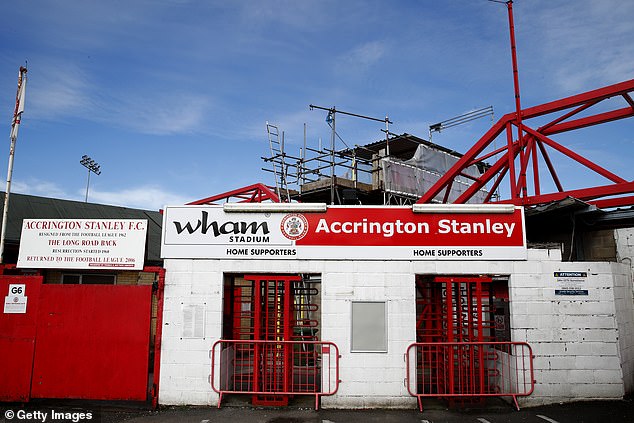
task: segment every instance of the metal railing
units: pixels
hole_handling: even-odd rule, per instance
[[[418,399],[419,410],[423,410],[422,397],[435,397],[449,399],[461,399],[479,397],[496,397],[507,396],[512,398],[515,407],[519,410],[517,397],[530,395],[534,388],[533,356],[531,347],[527,343],[517,342],[427,342],[410,344],[405,355],[406,367],[406,378],[405,383],[409,393]]]
[[[219,340],[213,344],[211,352],[211,373],[210,380],[213,390],[219,394],[218,409],[225,394],[250,394],[256,396],[274,396],[315,395],[315,408],[319,409],[319,397],[336,394],[339,386],[339,349],[333,342],[314,341],[226,340]]]

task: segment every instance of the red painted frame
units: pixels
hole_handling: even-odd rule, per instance
[[[186,205],[210,205],[220,201],[223,202],[229,202],[230,199],[233,199],[240,203],[259,203],[267,201],[270,201],[278,203],[281,201],[277,194],[269,187],[261,183],[257,183],[251,185],[226,192],[188,203]]]
[[[336,344],[326,341],[311,341],[239,340],[226,340],[222,339],[215,342],[211,349],[211,370],[210,381],[212,389],[220,395],[216,408],[220,408],[225,394],[249,394],[255,396],[285,396],[308,395],[315,396],[315,410],[319,410],[319,399],[323,396],[330,396],[337,393],[340,383],[340,352]],[[320,383],[311,383],[292,381],[286,385],[283,390],[265,390],[263,385],[254,383],[253,378],[241,378],[238,383],[233,382],[223,385],[222,381],[230,379],[229,375],[242,370],[240,361],[242,354],[255,352],[267,348],[284,348],[291,353],[291,363],[297,357],[306,356],[300,350],[307,347],[315,351],[320,358],[301,368],[304,372],[321,375]],[[222,360],[223,352],[227,355],[226,351],[230,351],[228,360]],[[217,384],[217,378],[222,382]],[[243,382],[248,379],[248,383]]]
[[[478,190],[485,188],[486,184],[491,182],[490,193],[485,202],[493,202],[490,197],[507,175],[510,183],[510,198],[498,202],[520,205],[531,205],[555,201],[571,196],[598,206],[611,207],[634,205],[634,196],[623,196],[634,192],[634,183],[626,180],[551,139],[552,135],[610,122],[634,116],[634,101],[631,95],[634,90],[634,79],[540,105],[504,115],[484,135],[480,140],[419,199],[417,203],[431,203],[439,194],[444,196],[442,202],[446,203],[453,180],[472,164],[484,161],[499,154],[503,154],[484,174],[474,180],[471,186],[460,196],[456,199],[455,203],[467,203]],[[605,185],[572,190],[565,190],[545,147],[550,147],[612,182]],[[574,119],[571,118],[613,97],[622,97],[629,106]],[[538,152],[545,163],[557,189],[555,193],[542,193],[538,163]],[[539,128],[533,129],[526,124],[526,120],[560,112],[565,112]],[[484,152],[502,132],[506,133],[507,141],[506,146],[485,154]],[[520,135],[516,140],[513,136],[513,127],[517,128]],[[533,176],[532,186],[526,181],[529,173]],[[532,187],[532,194],[528,193]],[[617,198],[606,197],[622,196]]]
[[[244,280],[253,282],[254,299],[253,310],[254,340],[279,341],[291,341],[293,333],[293,295],[292,282],[299,282],[302,278],[292,275],[277,275],[273,276],[261,275],[245,275]],[[292,345],[288,344],[256,344],[253,364],[253,383],[258,390],[266,392],[277,391],[288,392],[293,379]],[[254,394],[253,405],[269,405],[268,400]],[[282,405],[287,405],[289,396],[283,396]],[[273,362],[270,362],[270,357],[274,357]]]
[[[154,342],[153,382],[150,391],[151,400],[153,409],[157,409],[158,405],[159,386],[160,376],[160,364],[161,354],[162,334],[164,299],[165,275],[165,269],[158,266],[145,266],[142,272],[154,272],[157,276],[157,287],[156,291],[157,301],[157,309],[156,328]]]
[[[634,197],[627,196],[606,200],[605,197],[634,193],[634,182],[629,182],[551,139],[552,135],[626,118],[634,116],[634,101],[630,95],[634,90],[634,79],[551,102],[521,110],[518,118],[518,113],[508,113],[495,123],[480,140],[419,199],[417,203],[430,203],[437,196],[444,193],[442,202],[446,203],[453,180],[469,166],[477,162],[482,162],[499,154],[503,154],[481,177],[475,178],[472,184],[455,202],[460,203],[467,203],[479,189],[484,189],[487,183],[492,182],[486,202],[491,202],[491,196],[508,173],[510,185],[510,198],[499,202],[520,205],[530,205],[560,200],[571,196],[594,204],[614,207],[634,204]],[[545,147],[549,147],[565,155],[612,182],[606,185],[573,190],[565,190]],[[629,106],[572,120],[570,118],[610,98],[621,96]],[[557,188],[557,193],[542,193],[538,165],[538,153],[540,153]],[[533,129],[526,125],[525,120],[563,111],[566,112],[537,129]],[[507,142],[506,146],[485,154],[482,154],[502,132],[506,132]],[[529,196],[529,185],[527,181],[527,174],[532,171],[533,177],[533,194]],[[513,139],[513,127],[517,127],[522,135],[520,140]],[[519,167],[515,162],[519,155]]]
[[[517,397],[532,395],[535,386],[534,369],[533,361],[535,357],[529,344],[524,342],[469,342],[421,342],[411,344],[407,349],[404,357],[406,362],[406,374],[405,385],[410,395],[417,398],[419,410],[423,411],[423,397],[432,397],[454,399],[497,397],[507,396],[512,398],[515,409],[520,410]],[[423,373],[423,369],[438,368],[443,365],[428,358],[437,356],[451,357],[455,355],[472,355],[478,357],[477,362],[482,370],[485,366],[491,374],[491,380],[499,382],[492,386],[484,384],[454,384],[453,374],[449,372],[443,375],[443,380],[437,380],[432,386],[437,389],[419,389],[417,385],[420,378],[430,378]]]

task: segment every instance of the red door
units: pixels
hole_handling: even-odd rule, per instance
[[[30,390],[36,332],[37,309],[42,277],[38,276],[12,276],[0,275],[0,298],[2,302],[0,314],[0,401],[15,402],[27,402],[30,398]]]
[[[67,398],[109,400],[133,400],[146,401],[148,393],[148,369],[152,286],[98,285],[45,285],[41,287],[36,347],[30,395],[34,398]]]

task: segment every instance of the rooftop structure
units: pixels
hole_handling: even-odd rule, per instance
[[[145,263],[149,266],[159,265],[163,262],[160,257],[160,244],[162,216],[159,211],[142,210],[123,207],[44,197],[11,193],[11,206],[8,213],[6,239],[6,263],[16,263],[18,255],[23,219],[148,219],[148,235],[146,257]],[[4,200],[5,192],[0,192],[0,201]]]
[[[287,153],[277,127],[267,124],[271,155],[263,159],[272,167],[267,170],[274,174],[276,194],[285,201],[324,202],[329,204],[402,205],[414,203],[426,190],[437,182],[447,170],[460,160],[462,154],[407,133],[396,135],[391,133],[385,139],[365,145],[338,149],[304,147],[297,156]],[[457,177],[448,197],[450,201],[458,197],[470,184],[469,180],[480,177],[488,167],[481,162],[470,166],[461,175]],[[482,203],[489,193],[483,188],[480,194],[473,197],[471,203]],[[439,197],[436,202],[443,202],[444,197]]]

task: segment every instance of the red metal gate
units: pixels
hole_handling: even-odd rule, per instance
[[[515,406],[519,411],[517,397],[530,395],[534,388],[533,357],[531,348],[526,342],[423,342],[410,345],[405,356],[407,373],[406,385],[410,394],[417,397],[420,411],[423,409],[422,397],[436,397],[462,400],[467,399],[480,399],[493,396],[504,396],[511,397]],[[458,360],[462,357],[471,357],[473,368],[463,365],[455,366],[451,372],[443,368],[451,361]],[[477,372],[479,377],[456,377],[456,372]],[[417,364],[416,378],[411,378],[413,362]],[[446,377],[453,371],[453,375]]]
[[[107,400],[148,400],[150,330],[152,286],[98,285],[70,285],[42,284],[42,277],[0,276],[0,290],[4,299],[9,286],[24,285],[27,299],[26,313],[0,313],[0,401],[27,401],[31,398],[65,398]]]
[[[243,340],[219,340],[212,346],[211,381],[213,390],[219,394],[218,408],[220,407],[225,394],[252,394],[256,399],[256,403],[261,403],[262,398],[286,398],[297,395],[310,395],[315,397],[315,408],[319,409],[319,397],[333,395],[337,392],[339,384],[339,351],[335,343],[316,341],[265,341]],[[257,383],[253,373],[254,363],[266,356],[266,350],[283,350],[290,355],[292,366],[287,371],[290,376],[283,384]],[[218,377],[216,377],[216,368],[218,368]]]
[[[492,278],[483,276],[437,277],[421,277],[417,277],[417,344],[427,346],[417,354],[417,392],[447,398],[453,401],[464,401],[500,391],[497,364],[489,344],[496,342],[494,303],[494,291]],[[467,348],[460,347],[464,344]]]
[[[225,286],[225,300],[224,335],[232,340],[222,340],[215,344],[223,350],[215,355],[221,356],[221,393],[251,393],[255,405],[286,405],[290,395],[312,393],[320,396],[320,362],[322,355],[322,343],[318,343],[317,330],[318,323],[313,314],[318,308],[314,301],[318,291],[314,286],[314,281],[295,275],[247,275]],[[330,349],[330,343],[323,348]]]
[[[42,280],[41,276],[0,276],[0,297],[3,303],[7,302],[12,303],[22,301],[26,301],[25,312],[5,312],[4,307],[0,317],[0,382],[0,401],[15,402],[27,402],[30,398],[30,391],[37,322],[37,308]],[[10,286],[25,285],[18,297],[18,292],[10,293]],[[24,296],[26,300],[19,300]],[[18,300],[14,301],[17,296]]]
[[[112,400],[129,400],[146,401],[148,392],[148,369],[152,286],[100,285],[42,285],[38,318],[38,329],[32,379],[31,394],[32,398],[66,398]]]
[[[272,276],[248,275],[245,280],[254,282],[253,331],[253,340],[276,341],[288,341],[292,339],[292,283],[302,280],[299,276]],[[255,347],[253,365],[254,385],[259,392],[287,392],[292,379],[292,353],[288,344],[272,343],[257,343]],[[255,404],[276,404],[287,405],[289,396],[269,396],[259,395],[252,398]]]
[[[495,336],[494,329],[492,278],[483,276],[463,277],[437,277],[426,279],[421,277],[417,278],[417,289],[418,293],[417,304],[418,309],[417,336],[417,342],[478,342],[493,341]]]

